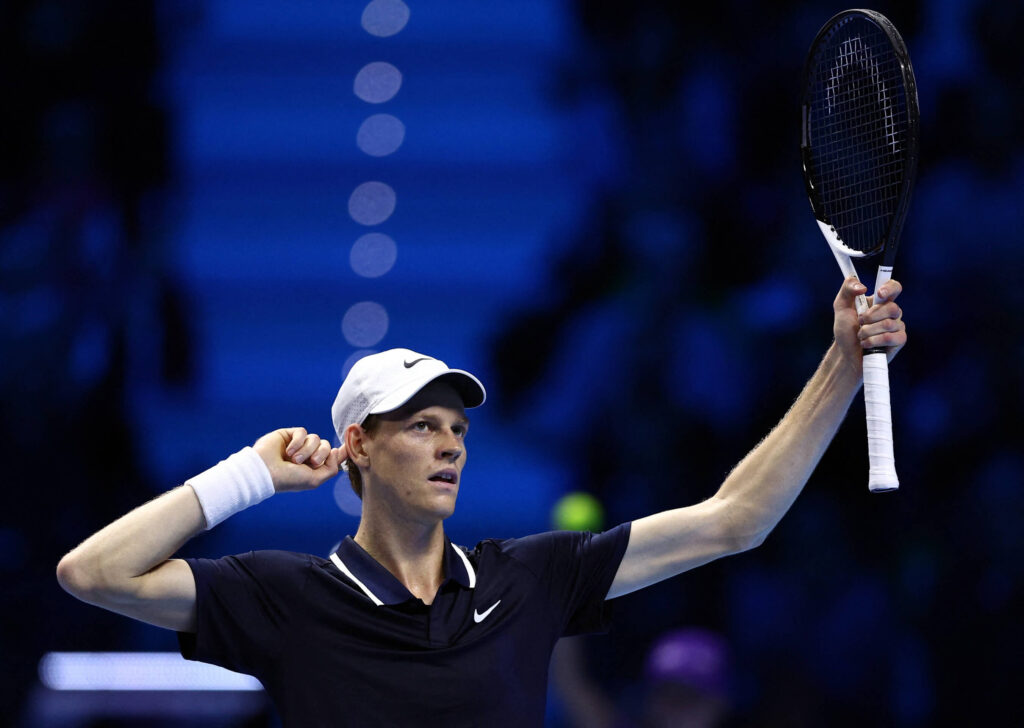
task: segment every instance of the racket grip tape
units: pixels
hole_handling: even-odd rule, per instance
[[[895,468],[893,442],[887,357],[884,351],[866,353],[863,358],[864,392],[866,411],[868,450],[869,458],[869,491],[874,492],[886,492],[898,489],[899,483]]]

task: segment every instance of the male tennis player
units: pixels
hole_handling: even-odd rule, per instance
[[[331,413],[342,444],[337,448],[298,427],[273,431],[187,483],[134,510],[89,538],[62,559],[56,571],[62,587],[82,600],[178,633],[183,655],[258,676],[273,699],[285,724],[294,726],[385,725],[541,725],[550,653],[560,636],[606,628],[606,601],[724,556],[759,545],[796,498],[837,429],[861,383],[862,347],[886,346],[893,355],[907,340],[894,279],[883,286],[878,301],[859,320],[853,300],[866,289],[852,278],[844,283],[834,303],[834,342],[798,399],[776,428],[734,468],[714,497],[696,505],[659,513],[597,535],[565,532],[482,542],[471,550],[452,545],[441,525],[453,513],[466,457],[467,409],[484,403],[485,389],[473,375],[409,350],[392,350],[358,361],[341,387]],[[344,462],[363,501],[363,514],[355,537],[346,539],[330,558],[266,550],[214,560],[170,558],[189,538],[276,492],[312,489],[336,476]],[[609,447],[630,447],[628,431],[609,431]],[[529,456],[523,455],[521,477],[530,477]]]

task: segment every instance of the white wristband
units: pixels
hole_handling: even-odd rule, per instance
[[[275,491],[270,473],[262,459],[251,447],[246,447],[206,471],[188,480],[185,484],[192,487],[198,498],[206,520],[207,531],[230,516],[273,495]]]

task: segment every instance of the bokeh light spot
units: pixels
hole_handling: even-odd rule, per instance
[[[406,25],[410,16],[410,11],[407,5],[401,0],[373,0],[364,9],[361,20],[362,27],[370,34],[379,37],[386,37],[394,35],[401,31]]]
[[[354,272],[362,277],[371,278],[380,277],[392,269],[397,257],[397,247],[393,240],[387,235],[380,233],[367,233],[359,238],[353,245],[350,254],[350,265]]]
[[[370,156],[381,157],[391,154],[399,148],[404,140],[405,132],[404,124],[397,118],[388,114],[376,114],[366,119],[361,125],[357,133],[356,141],[359,149]]]
[[[388,219],[394,211],[396,204],[396,194],[390,186],[382,182],[373,181],[360,184],[350,196],[348,203],[349,214],[355,221],[363,225],[370,226],[378,224]]]
[[[356,303],[350,307],[343,317],[342,326],[342,331],[345,338],[351,346],[362,347],[370,347],[375,345],[386,335],[389,323],[388,315],[384,307],[378,303],[370,301]]]
[[[343,472],[335,481],[333,496],[336,504],[340,510],[348,515],[356,517],[361,516],[361,501],[352,489],[347,473]],[[332,551],[337,551],[336,547]]]
[[[396,67],[386,62],[372,62],[363,67],[355,77],[353,89],[356,96],[369,103],[383,103],[394,97],[399,91],[402,81],[402,74]]]
[[[589,493],[577,491],[567,494],[558,500],[553,507],[551,520],[554,527],[559,530],[585,531],[596,532],[603,530],[604,516],[604,510],[599,500]]]
[[[342,381],[346,377],[355,363],[366,356],[367,356],[377,353],[377,351],[373,349],[361,349],[354,352],[347,358],[342,367],[341,374]],[[335,444],[340,446],[340,441]]]

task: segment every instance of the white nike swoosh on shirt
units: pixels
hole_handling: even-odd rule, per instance
[[[481,613],[474,609],[474,622],[479,623],[488,617],[493,610],[500,604],[501,600],[500,599],[486,610],[482,613]]]

